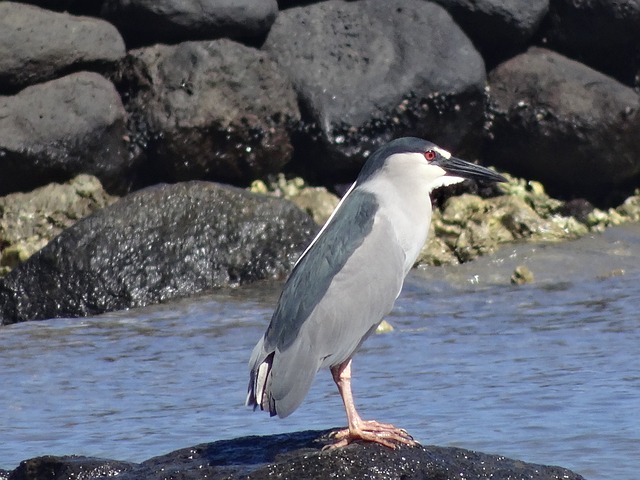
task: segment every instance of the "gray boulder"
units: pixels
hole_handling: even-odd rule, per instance
[[[612,190],[632,188],[640,178],[640,97],[630,88],[586,66],[553,52],[533,47],[526,53],[513,58],[497,67],[489,76],[490,92],[489,119],[487,126],[487,161],[501,167],[514,174],[541,181],[552,194],[567,196],[582,196],[596,202],[605,200]]]
[[[32,6],[14,2],[2,1],[0,5],[0,92],[13,93],[23,87],[51,79],[74,71],[87,70],[105,71],[112,68],[125,54],[124,42],[114,26],[100,19],[74,16],[64,13],[57,13]]]
[[[21,3],[26,3],[39,6],[46,9],[58,11],[65,11],[73,14],[98,16],[104,0],[21,0]]]
[[[549,8],[549,0],[435,0],[435,2],[445,7],[472,40],[482,54],[485,61],[489,64],[495,64],[522,49],[537,31]]]
[[[495,480],[529,479],[542,480],[584,480],[582,476],[561,467],[537,465],[507,458],[458,448],[430,446],[424,447],[403,447],[393,450],[375,444],[355,443],[341,449],[322,452],[321,447],[327,443],[329,431],[307,431],[259,437],[255,436],[198,445],[173,452],[137,464],[85,457],[40,457],[24,461],[11,473],[10,480],[64,480],[74,478],[90,480],[115,476],[123,480],[163,480],[168,478],[186,480],[232,480],[236,479],[257,480],[281,479],[286,480],[324,480],[330,478],[385,480],[391,479],[426,480],[490,479]]]
[[[83,219],[64,231],[46,246],[0,280],[0,316],[3,324],[27,320],[93,315],[109,311],[152,304],[209,290],[217,287],[238,285],[261,279],[283,277],[288,273],[302,248],[306,245],[317,228],[313,220],[288,201],[251,193],[237,188],[204,182],[188,182],[171,185],[162,185],[138,191]]]
[[[258,37],[266,34],[276,17],[278,10],[277,0],[105,0],[101,12],[103,16],[115,24],[123,34],[129,47],[149,45],[156,43],[176,43],[189,40],[199,40],[220,38],[224,37],[237,39]]]
[[[25,191],[53,182],[64,182],[81,173],[91,174],[98,177],[107,191],[114,193],[125,192],[128,187],[127,174],[135,168],[128,154],[126,130],[126,113],[114,85],[97,73],[82,72],[26,88],[14,96],[0,97],[0,195],[18,191]]]
[[[206,42],[187,42],[174,46],[160,45],[131,51],[128,60],[130,65],[125,83],[134,87],[133,97],[127,107],[135,121],[133,138],[148,157],[147,182],[204,179],[247,185],[254,179],[280,170],[291,158],[293,148],[289,135],[290,123],[299,121],[299,114],[294,91],[289,81],[265,53],[229,40],[224,39]]]
[[[441,6],[418,0],[365,0],[356,2],[330,1],[281,11],[263,47],[289,75],[297,92],[306,126],[297,149],[301,167],[313,172],[323,180],[336,181],[352,180],[366,157],[378,147],[397,136],[410,135],[426,137],[444,147],[455,148],[479,131],[478,124],[482,118],[485,81],[484,63],[470,41]]]

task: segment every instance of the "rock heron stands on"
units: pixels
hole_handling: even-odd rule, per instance
[[[491,181],[506,181],[502,176],[483,167],[452,157],[450,153],[427,141],[417,138],[399,138],[380,148],[368,159],[357,179],[319,233],[300,257],[284,287],[267,331],[254,348],[250,361],[250,379],[246,404],[285,418],[298,407],[306,395],[318,370],[323,367],[329,367],[346,409],[348,428],[335,433],[336,442],[330,448],[344,446],[357,439],[376,442],[393,449],[397,443],[415,445],[413,439],[406,431],[388,424],[362,420],[355,409],[350,385],[352,356],[391,309],[401,290],[405,277],[413,265],[427,238],[432,212],[429,194],[434,188],[460,182],[466,178]]]

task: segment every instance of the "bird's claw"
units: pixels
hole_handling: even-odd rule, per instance
[[[325,446],[322,450],[330,450],[343,447],[357,440],[362,440],[380,444],[389,448],[394,449],[399,445],[415,446],[419,445],[405,429],[398,428],[390,424],[381,423],[376,421],[363,421],[356,425],[353,425],[348,428],[336,431],[330,434],[330,438],[337,440],[335,443]]]

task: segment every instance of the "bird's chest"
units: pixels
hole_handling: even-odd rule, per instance
[[[411,269],[427,239],[431,217],[431,203],[427,193],[423,198],[418,198],[418,202],[414,196],[412,202],[400,201],[396,202],[392,205],[382,205],[379,214],[384,216],[392,227],[394,236],[390,241],[396,241],[401,247],[405,255],[404,270],[406,274]]]

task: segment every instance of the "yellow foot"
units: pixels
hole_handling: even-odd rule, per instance
[[[335,443],[325,446],[322,450],[329,450],[343,447],[357,440],[362,440],[370,442],[378,443],[394,450],[398,444],[402,444],[410,446],[415,446],[419,444],[411,437],[406,430],[387,424],[372,420],[370,421],[362,421],[350,428],[343,429],[332,433],[331,437],[337,440]]]

